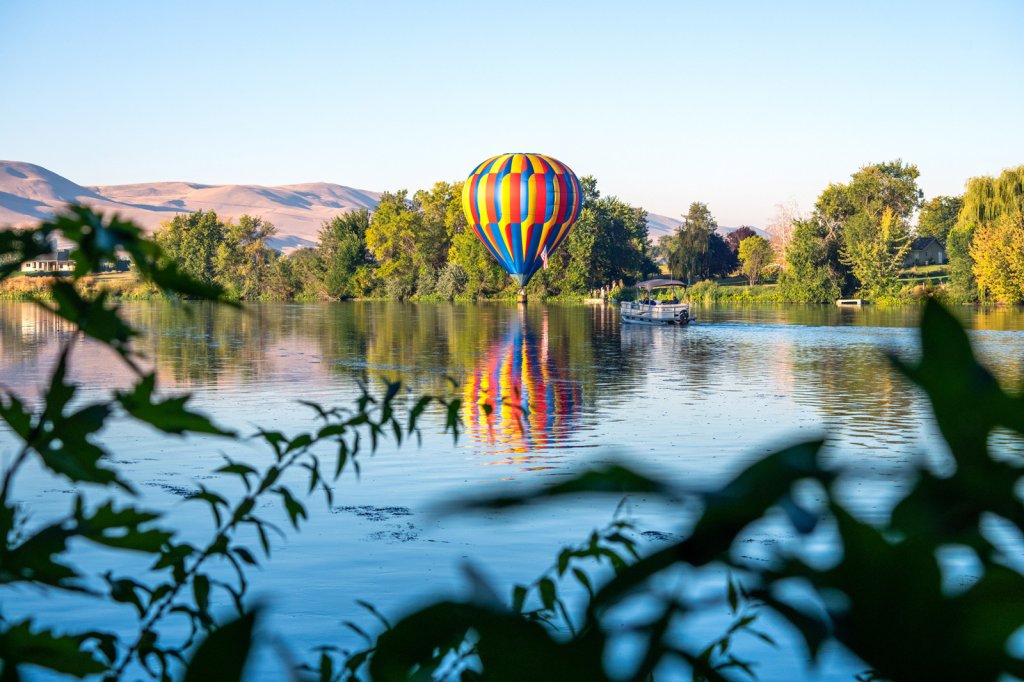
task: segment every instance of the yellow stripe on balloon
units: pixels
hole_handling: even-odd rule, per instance
[[[471,193],[471,186],[475,177],[472,176],[463,183],[462,202],[464,213],[469,221],[472,222],[471,218],[472,214]]]
[[[477,184],[475,195],[477,203],[477,209],[481,227],[485,227],[490,222],[488,210],[487,212],[486,192],[484,184],[487,178],[487,174],[481,174],[473,178]]]

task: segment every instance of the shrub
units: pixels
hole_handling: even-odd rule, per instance
[[[463,293],[468,281],[468,277],[464,271],[459,265],[452,263],[447,263],[442,269],[438,278],[435,289],[435,293],[440,297],[445,300],[451,301]]]

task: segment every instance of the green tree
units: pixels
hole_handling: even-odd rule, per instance
[[[418,268],[417,246],[422,229],[423,217],[413,202],[409,200],[406,189],[392,193],[387,191],[383,194],[366,231],[366,246],[379,264],[378,273],[391,297],[404,298],[414,291]]]
[[[920,211],[916,233],[921,237],[933,237],[945,243],[950,232],[956,223],[963,203],[963,196],[937,196],[923,203]]]
[[[1019,216],[1015,218],[1008,214],[1003,214],[994,220],[981,225],[974,235],[970,248],[970,255],[973,261],[973,269],[979,292],[984,299],[1002,303],[1018,303],[1024,301],[1024,217]]]
[[[910,242],[904,221],[891,209],[886,208],[880,218],[876,227],[871,216],[863,213],[857,215],[850,222],[851,226],[868,225],[862,229],[862,236],[847,246],[843,253],[844,262],[851,267],[852,273],[860,283],[863,291],[870,299],[893,294],[898,284],[898,277],[910,248]]]
[[[784,301],[804,303],[831,303],[841,296],[842,274],[833,269],[833,260],[830,255],[830,239],[827,227],[819,220],[794,220],[792,233],[785,255],[787,265],[779,277],[779,290]]]
[[[216,265],[217,249],[224,239],[224,225],[213,211],[198,211],[194,213],[178,214],[172,219],[164,223],[154,236],[166,255],[176,263],[182,272],[204,283],[213,283],[216,278]]]
[[[267,242],[277,231],[273,224],[258,217],[243,214],[236,223],[230,222],[222,228],[223,238],[217,246],[214,267],[216,274],[216,280],[232,297],[247,300],[254,300],[261,297],[274,260],[278,259],[277,254],[267,246]]]
[[[674,277],[691,283],[710,275],[713,251],[712,239],[718,226],[717,222],[704,202],[692,202],[687,213],[683,218],[683,223],[667,242],[667,262]]]
[[[614,196],[601,196],[595,178],[588,176],[581,179],[582,206],[578,219],[564,243],[549,259],[549,268],[538,273],[531,283],[531,289],[567,295],[579,295],[591,289],[620,280],[636,280],[658,269],[651,257],[651,244],[648,236],[647,213],[643,209],[632,206]]]
[[[449,263],[459,268],[466,278],[460,293],[465,293],[473,297],[491,295],[507,287],[511,280],[476,235],[472,228],[467,225],[456,231],[453,236],[449,254]]]
[[[852,273],[852,262],[858,262],[861,272],[877,283],[879,273],[871,270],[871,264],[862,262],[876,247],[882,225],[882,217],[888,211],[894,216],[890,226],[904,227],[921,201],[923,195],[917,185],[918,167],[898,160],[866,165],[851,175],[850,183],[843,184],[831,183],[818,197],[812,219],[819,223],[824,233],[829,268],[833,273],[841,275],[843,289],[847,287],[847,276]],[[871,288],[863,281],[859,281],[861,288]],[[877,267],[885,271],[885,264],[879,263]]]
[[[740,241],[738,247],[738,255],[742,271],[748,279],[751,286],[757,283],[765,267],[774,260],[774,253],[769,242],[760,236],[755,235],[744,238]]]
[[[601,196],[595,179],[589,176],[580,181],[583,188],[583,204],[580,215],[567,240],[566,249],[569,257],[563,289],[578,294],[620,279],[637,280],[658,269],[651,257],[651,246],[648,235],[647,214],[642,208],[632,206],[614,196]]]
[[[324,286],[329,297],[335,299],[358,296],[365,294],[364,286],[367,276],[369,253],[366,246],[366,235],[370,222],[370,213],[364,208],[342,214],[324,222],[319,232],[319,243],[317,248],[320,259],[320,267],[325,278]]]
[[[1011,220],[1017,220],[1024,212],[1024,166],[1004,170],[997,178],[986,176],[970,179],[967,184],[962,207],[956,224],[949,234],[947,247],[950,263],[950,286],[954,299],[964,302],[977,300],[979,292],[974,270],[974,261],[970,251],[974,236],[979,227],[992,224],[1003,215],[1009,216]]]
[[[316,249],[307,247],[294,250],[283,261],[275,274],[275,279],[287,281],[289,287],[297,300],[308,301],[320,301],[333,300],[326,284],[327,280],[322,258]]]
[[[448,260],[448,255],[453,235],[466,227],[466,222],[462,206],[462,183],[437,182],[430,190],[419,190],[414,196],[413,201],[422,218],[417,237],[416,259],[419,265],[428,269],[432,272],[439,272]]]

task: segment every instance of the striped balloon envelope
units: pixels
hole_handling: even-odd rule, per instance
[[[581,194],[579,179],[568,167],[551,157],[532,153],[509,153],[493,157],[478,165],[467,179],[463,187],[463,206],[465,214],[476,235],[498,261],[521,286],[525,286],[568,235],[580,212]]]

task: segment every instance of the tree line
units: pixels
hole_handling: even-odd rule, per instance
[[[707,204],[693,201],[678,230],[654,243],[650,240],[646,212],[613,196],[602,196],[593,177],[582,178],[582,213],[566,241],[531,282],[527,291],[538,296],[573,298],[612,282],[639,280],[664,270],[689,284],[741,273],[752,286],[764,278],[776,279],[775,300],[823,304],[849,294],[875,300],[896,300],[913,295],[939,295],[960,303],[983,301],[1007,303],[1024,302],[1024,165],[995,176],[969,179],[963,196],[940,196],[924,201],[917,166],[898,160],[866,165],[851,175],[849,182],[829,184],[819,195],[809,216],[784,215],[768,228],[768,240],[746,225],[723,236]],[[259,217],[241,216],[237,222],[221,220],[213,211],[178,215],[157,232],[156,239],[181,270],[202,282],[218,284],[235,299],[308,301],[368,297],[397,299],[444,300],[512,297],[519,288],[489,254],[466,221],[461,207],[461,183],[438,182],[430,190],[386,192],[372,213],[364,209],[342,214],[322,223],[317,245],[280,255],[268,245],[277,230]],[[948,286],[913,292],[901,276],[914,237],[935,237],[948,253]]]
[[[187,274],[203,282],[219,284],[232,298],[252,300],[335,300],[360,297],[437,300],[513,297],[518,288],[477,238],[462,213],[462,183],[437,182],[430,190],[385,192],[373,213],[362,209],[339,215],[322,223],[317,245],[280,255],[267,245],[276,232],[275,226],[260,218],[244,215],[235,222],[222,220],[212,211],[176,215],[154,235],[168,256]],[[549,258],[548,267],[537,273],[526,289],[545,297],[574,297],[616,280],[637,280],[658,271],[648,234],[647,213],[612,196],[602,196],[593,177],[582,178],[582,207],[578,221],[563,246]]]
[[[940,296],[957,303],[989,302],[1008,303],[1024,302],[1024,166],[1005,170],[997,177],[971,178],[962,196],[937,196],[926,201],[918,184],[918,167],[897,160],[866,165],[851,175],[850,182],[829,184],[819,195],[809,216],[799,217],[787,212],[769,228],[769,241],[738,230],[723,239],[715,231],[717,223],[705,204],[694,202],[676,233],[662,240],[660,248],[673,275],[690,282],[724,276],[738,267],[753,285],[764,274],[777,273],[775,300],[825,304],[847,294],[874,300],[896,300],[919,295]],[[933,237],[945,247],[948,259],[948,286],[917,291],[901,279],[914,238]]]

